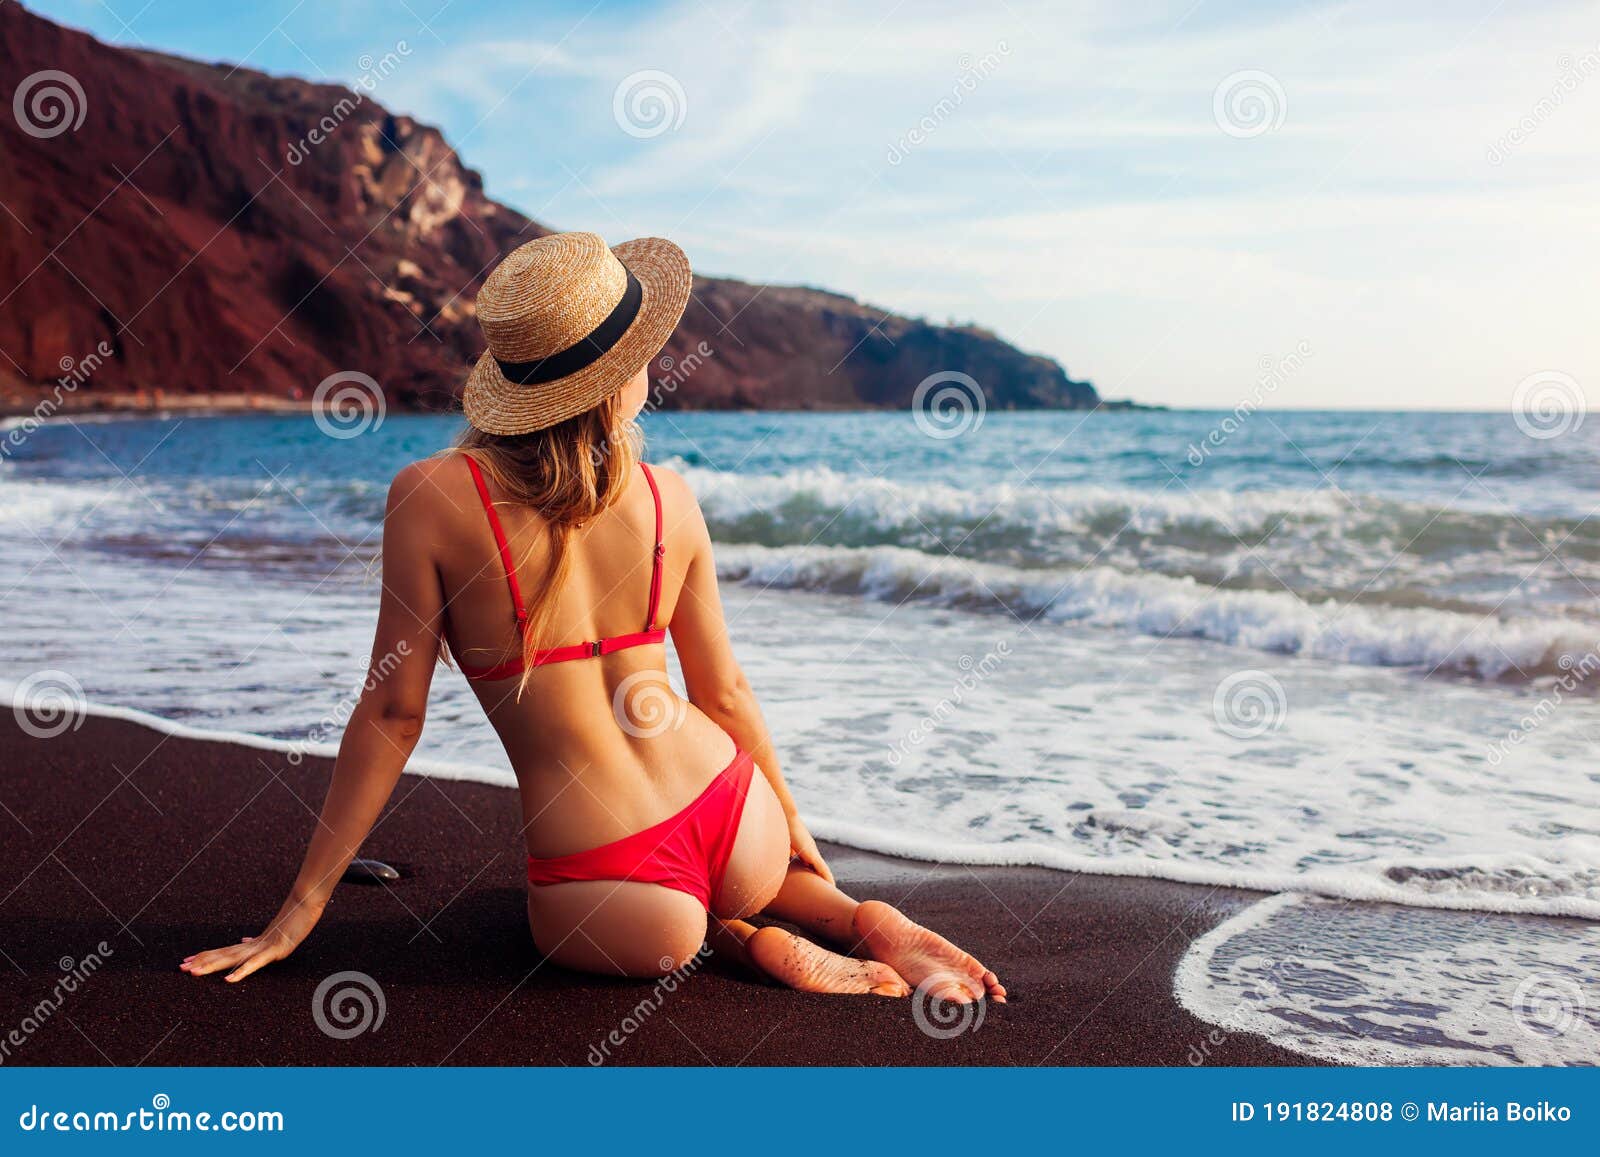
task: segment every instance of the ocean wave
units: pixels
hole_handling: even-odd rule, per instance
[[[1197,491],[1189,489],[1150,490],[1096,485],[1045,487],[1005,482],[985,486],[959,487],[937,482],[911,483],[870,475],[845,474],[822,466],[773,475],[745,475],[676,464],[694,490],[711,525],[731,527],[762,520],[773,529],[803,525],[817,514],[855,530],[892,535],[910,532],[919,541],[945,527],[952,531],[990,526],[1032,531],[1037,535],[1123,529],[1138,534],[1154,534],[1188,528],[1225,534],[1231,538],[1267,532],[1290,518],[1329,521],[1347,515],[1350,503],[1332,490]]]
[[[776,475],[745,475],[683,467],[717,542],[766,546],[889,546],[1022,568],[1105,565],[1148,571],[1236,589],[1287,588],[1308,599],[1332,598],[1441,606],[1519,604],[1584,605],[1600,581],[1600,525],[1564,517],[1543,519],[1494,510],[1438,507],[1335,490],[1197,490],[1177,484],[1160,489],[1091,485],[1040,487],[1003,482],[964,488],[937,481],[915,483],[815,467]],[[1559,549],[1563,570],[1533,576]]]
[[[1101,566],[1078,569],[1025,569],[930,555],[900,547],[793,547],[729,546],[718,549],[718,571],[724,579],[766,586],[855,595],[892,603],[912,601],[970,609],[1006,612],[1023,619],[1118,628],[1156,637],[1200,638],[1259,650],[1374,666],[1416,667],[1489,679],[1519,679],[1589,668],[1600,645],[1600,625],[1559,618],[1513,619],[1425,608],[1396,608],[1307,601],[1287,591],[1219,590],[1186,577],[1127,573]]]
[[[1194,941],[1177,967],[1173,986],[1180,1002],[1194,1015],[1227,1031],[1256,1033],[1279,1045],[1313,1057],[1344,1064],[1591,1065],[1600,1046],[1600,1008],[1591,1008],[1583,995],[1600,962],[1600,925],[1473,913],[1423,913],[1408,907],[1357,905],[1292,893],[1273,896],[1245,909]],[[1196,1065],[1206,1058],[1203,1046],[1190,1055]]]
[[[21,524],[39,529],[54,528],[58,537],[63,529],[62,520],[75,515],[85,515],[104,506],[115,504],[118,497],[115,487],[109,486],[33,481],[20,481],[8,475],[0,481],[0,524]]]

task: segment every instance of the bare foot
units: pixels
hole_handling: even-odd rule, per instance
[[[770,926],[759,929],[750,937],[745,946],[751,962],[780,983],[800,991],[822,993],[873,994],[892,997],[906,997],[911,988],[891,967],[874,960],[862,960],[834,953],[780,928]]]
[[[916,924],[895,908],[880,901],[865,901],[859,905],[854,920],[862,951],[889,964],[910,985],[938,999],[965,1004],[988,997],[997,1003],[1006,1003],[1006,990],[995,975],[974,958],[931,930]]]

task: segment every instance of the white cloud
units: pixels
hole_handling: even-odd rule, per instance
[[[1551,365],[1582,378],[1600,371],[1600,351],[1582,293],[1600,259],[1600,232],[1591,213],[1599,167],[1588,131],[1600,102],[1600,72],[1582,72],[1598,38],[1587,6],[1550,4],[1537,13],[1389,4],[1314,5],[1238,16],[1178,2],[1154,17],[1118,4],[730,5],[691,0],[650,14],[598,11],[577,27],[537,20],[527,39],[459,47],[407,79],[419,115],[463,101],[462,154],[485,169],[491,192],[531,178],[518,203],[560,227],[598,227],[604,233],[669,232],[688,246],[699,267],[755,280],[818,283],[898,310],[975,319],[1118,392],[1160,401],[1232,403],[1243,370],[1314,333],[1319,352],[1289,403],[1501,406],[1524,373]],[[1287,102],[1282,128],[1250,140],[1225,135],[1214,121],[1213,94],[1222,78],[1248,68],[1271,74]],[[669,72],[688,101],[681,128],[640,141],[611,120],[617,82],[641,68]],[[989,55],[996,64],[952,103],[963,70]],[[1506,147],[1506,134],[1533,121],[1532,133]],[[1582,78],[1551,107],[1564,75]]]

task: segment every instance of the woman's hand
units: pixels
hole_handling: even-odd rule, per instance
[[[797,813],[789,816],[788,823],[791,848],[800,861],[830,884],[835,882],[834,876],[818,849],[814,839]]]
[[[229,947],[202,951],[185,959],[179,969],[195,976],[203,976],[226,969],[231,969],[225,979],[231,983],[241,980],[268,964],[286,958],[300,945],[320,918],[322,908],[308,904],[295,904],[286,906],[259,937],[246,937],[239,943]]]

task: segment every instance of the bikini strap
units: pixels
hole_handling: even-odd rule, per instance
[[[523,602],[509,545],[496,509],[492,501],[483,475],[475,459],[469,455],[465,455],[467,463],[494,537],[505,574],[520,634],[526,625],[527,613]]]
[[[654,504],[654,541],[652,561],[652,573],[648,608],[645,628],[646,632],[653,631],[659,608],[662,580],[662,571],[665,548],[663,534],[663,517],[660,493],[652,472],[646,463],[641,462],[640,466],[648,483]]]

